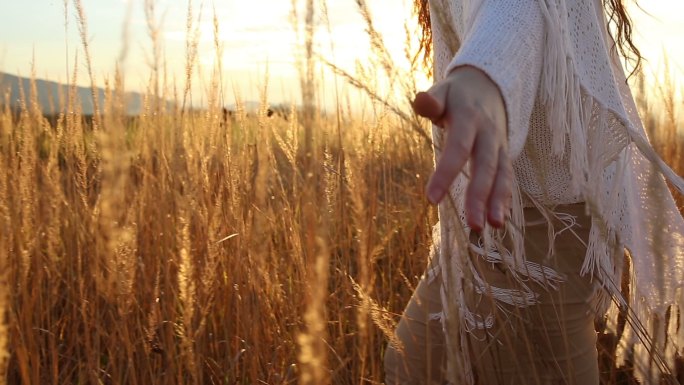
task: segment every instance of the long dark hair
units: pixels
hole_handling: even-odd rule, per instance
[[[641,66],[642,58],[640,51],[634,44],[632,36],[633,31],[631,18],[628,15],[622,0],[602,0],[609,22],[609,32],[614,39],[620,53],[631,63],[632,67],[631,74],[637,73]],[[414,0],[414,11],[417,15],[419,24],[422,30],[419,49],[417,56],[422,53],[424,63],[427,68],[432,68],[431,64],[432,56],[432,33],[429,4],[429,0]],[[611,29],[614,29],[616,33],[614,35]]]

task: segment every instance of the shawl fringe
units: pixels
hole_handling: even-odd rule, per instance
[[[633,360],[636,376],[646,383],[655,383],[660,374],[669,374],[678,348],[672,337],[680,327],[672,307],[651,305],[642,291],[640,273],[623,262],[647,257],[636,255],[624,256],[630,245],[625,242],[625,230],[618,213],[628,194],[625,177],[630,174],[634,156],[642,156],[650,162],[652,174],[659,178],[658,189],[668,189],[660,176],[664,176],[678,192],[684,194],[684,181],[659,157],[646,138],[624,114],[610,109],[595,98],[584,88],[577,74],[568,33],[568,11],[565,0],[538,0],[546,23],[545,55],[540,82],[540,99],[547,109],[552,135],[552,151],[568,159],[574,192],[584,198],[587,212],[593,219],[581,274],[590,276],[595,285],[597,315],[606,314],[606,325],[622,342],[617,345],[616,358],[618,366],[628,359]],[[519,307],[535,305],[538,295],[523,284],[523,291],[491,287],[479,276],[470,259],[468,247],[469,229],[464,224],[462,198],[467,181],[460,174],[448,199],[440,205],[440,226],[435,228],[433,235],[439,259],[439,272],[443,281],[442,293],[443,313],[439,315],[444,327],[449,353],[449,378],[461,380],[465,384],[473,384],[472,370],[465,343],[472,331],[492,328],[494,322],[493,315],[476,315],[467,308],[463,293],[467,285],[478,294],[491,296],[498,302]],[[555,290],[564,279],[551,269],[525,260],[523,247],[524,227],[522,194],[516,183],[513,193],[513,209],[505,230],[513,235],[511,252],[495,246],[502,235],[486,228],[483,245],[470,245],[470,250],[488,262],[506,265],[520,284],[529,279],[550,290]],[[657,288],[663,304],[675,304],[670,282]],[[628,293],[622,293],[623,272],[627,273],[631,285]],[[532,199],[551,225],[551,214]],[[670,256],[654,254],[650,257],[661,258],[655,265],[664,266],[664,260]],[[433,133],[438,144],[441,140],[438,129]],[[619,317],[626,317],[626,325],[620,326]],[[552,244],[556,232],[551,230],[549,236]],[[643,234],[630,234],[637,238]]]

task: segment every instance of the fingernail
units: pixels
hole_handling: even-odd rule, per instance
[[[503,211],[501,207],[497,207],[495,210],[495,214],[494,217],[497,223],[497,226],[502,226],[504,221],[503,216]]]
[[[428,191],[427,195],[428,199],[433,205],[437,205],[440,201],[443,195],[443,191],[441,189],[437,188],[429,188]]]
[[[484,215],[481,211],[477,210],[473,210],[472,214],[471,215],[473,219],[472,222],[469,223],[472,230],[479,231],[483,230],[483,221]]]

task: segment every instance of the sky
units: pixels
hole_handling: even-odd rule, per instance
[[[197,53],[199,66],[194,70],[208,80],[217,57],[214,45],[213,21],[214,13],[219,23],[219,37],[222,48],[223,82],[229,96],[239,95],[242,100],[258,100],[264,85],[268,83],[267,96],[271,103],[288,102],[299,97],[295,53],[301,51],[292,21],[293,0],[217,0],[211,1],[191,0],[193,25],[199,25],[200,41]],[[61,0],[0,0],[0,71],[27,76],[35,69],[36,77],[65,82],[73,70],[78,57],[79,83],[88,85],[74,2],[67,0],[65,20],[65,2]],[[99,85],[113,76],[117,63],[124,71],[127,89],[144,91],[150,77],[153,50],[144,8],[145,0],[81,0],[87,21],[88,43],[93,63],[94,75]],[[644,11],[633,8],[638,46],[649,60],[651,73],[662,67],[660,59],[665,51],[675,73],[684,74],[684,2],[680,0],[640,1]],[[363,60],[369,53],[369,44],[355,0],[328,0],[329,25],[317,16],[318,51],[341,67],[353,71],[357,60]],[[164,59],[163,64],[169,79],[184,79],[186,50],[186,23],[188,12],[188,0],[155,0],[155,18]],[[405,33],[403,21],[411,16],[409,0],[367,0],[375,19],[376,27],[383,35],[385,43],[397,59],[397,65],[402,66]],[[201,95],[205,83],[195,80],[193,95]],[[321,82],[332,82],[330,75],[321,75]]]

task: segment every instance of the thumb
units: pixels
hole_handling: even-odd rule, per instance
[[[412,106],[415,112],[419,115],[429,119],[436,124],[440,121],[445,113],[445,103],[447,98],[448,88],[448,84],[445,82],[440,82],[432,87],[426,92],[419,92],[414,99]]]

